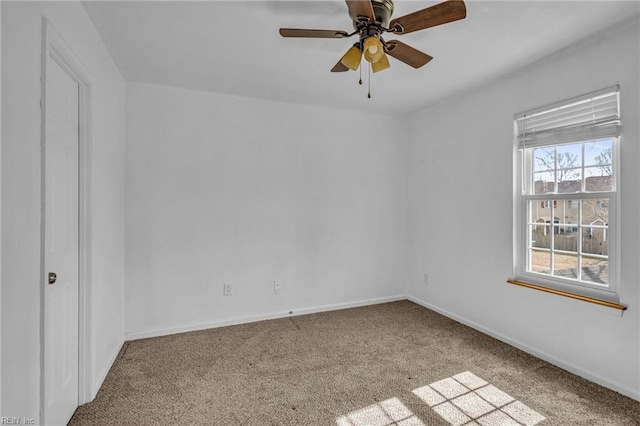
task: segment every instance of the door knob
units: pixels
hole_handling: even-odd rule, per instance
[[[48,278],[49,284],[54,284],[56,282],[57,278],[57,274],[53,272],[51,272],[48,274]]]

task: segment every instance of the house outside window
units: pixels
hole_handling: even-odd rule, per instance
[[[516,115],[514,121],[518,153],[515,167],[519,169],[514,207],[516,228],[514,273],[519,280],[580,294],[615,297],[618,278],[617,221],[618,155],[620,139],[619,87],[610,88]]]

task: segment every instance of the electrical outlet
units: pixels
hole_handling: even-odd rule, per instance
[[[277,279],[275,279],[273,283],[274,283],[274,291],[277,293],[281,291],[282,285],[281,280]]]
[[[429,274],[425,273],[423,275],[423,281],[424,285],[429,285],[429,282],[428,275]]]
[[[224,296],[231,296],[232,294],[232,285],[229,283],[224,283],[223,286],[223,292]]]

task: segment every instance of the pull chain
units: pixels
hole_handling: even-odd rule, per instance
[[[369,63],[368,72],[368,98],[371,98],[371,66]]]
[[[359,66],[359,74],[360,72],[359,84],[361,85],[363,84],[362,77],[362,68],[363,67]]]

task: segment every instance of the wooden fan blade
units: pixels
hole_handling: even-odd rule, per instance
[[[282,37],[291,37],[314,38],[344,38],[349,36],[348,32],[336,30],[301,29],[280,28],[279,32]]]
[[[421,67],[433,59],[431,56],[416,49],[397,40],[391,40],[386,43],[386,49],[387,54],[417,69]]]
[[[391,21],[390,26],[391,30],[397,34],[405,34],[459,20],[466,18],[466,7],[463,0],[449,0],[435,5],[412,13],[398,18]]]
[[[355,20],[359,17],[368,17],[373,23],[375,20],[375,15],[373,7],[371,0],[345,0],[347,4],[349,12],[350,17]]]
[[[345,72],[349,70],[341,61],[337,61],[339,62],[331,69],[331,72]]]

